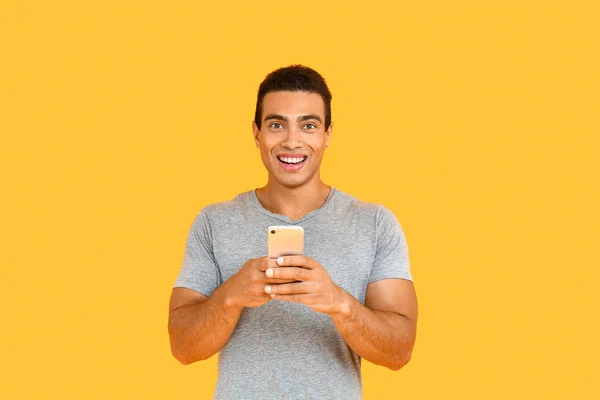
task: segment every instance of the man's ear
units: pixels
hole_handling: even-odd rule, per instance
[[[260,139],[259,134],[260,136],[260,131],[258,127],[257,126],[255,121],[252,121],[252,126],[253,134],[255,142],[257,148],[260,148]]]
[[[325,147],[327,147],[331,138],[333,125],[333,122],[331,122],[329,127],[325,133],[325,139],[326,137],[325,143]]]

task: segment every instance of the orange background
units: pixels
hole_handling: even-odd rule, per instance
[[[324,74],[333,93],[334,134],[323,165],[323,178],[327,183],[367,201],[383,203],[395,212],[407,236],[420,307],[419,333],[412,362],[396,373],[364,362],[364,399],[599,398],[598,310],[599,240],[598,142],[600,101],[598,8],[595,2],[454,1],[339,3],[260,3],[10,1],[0,4],[0,98],[1,248],[1,398],[121,398],[126,399],[211,398],[216,380],[216,359],[183,367],[170,355],[166,325],[168,297],[182,260],[186,234],[199,208],[262,185],[267,177],[252,139],[251,127],[258,84],[273,69],[293,63],[307,64]]]

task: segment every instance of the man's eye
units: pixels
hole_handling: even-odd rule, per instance
[[[309,123],[304,126],[305,128],[310,130],[315,129],[316,129],[316,125],[311,123]]]
[[[280,129],[284,127],[279,123],[275,122],[274,122],[270,124],[269,127],[273,129]]]

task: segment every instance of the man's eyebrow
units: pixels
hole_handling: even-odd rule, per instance
[[[264,120],[265,122],[269,120],[280,120],[289,121],[287,117],[281,115],[275,114],[270,114],[266,116]]]
[[[301,122],[313,119],[321,123],[323,123],[322,122],[321,118],[317,115],[313,114],[308,114],[310,115],[304,115],[297,118],[297,122]]]

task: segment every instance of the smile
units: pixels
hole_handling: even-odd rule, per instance
[[[295,172],[300,171],[303,167],[308,156],[299,156],[295,157],[285,156],[278,156],[279,164],[285,171],[291,172]]]
[[[284,163],[292,165],[301,163],[306,160],[306,156],[303,156],[299,157],[278,157],[279,160]]]

